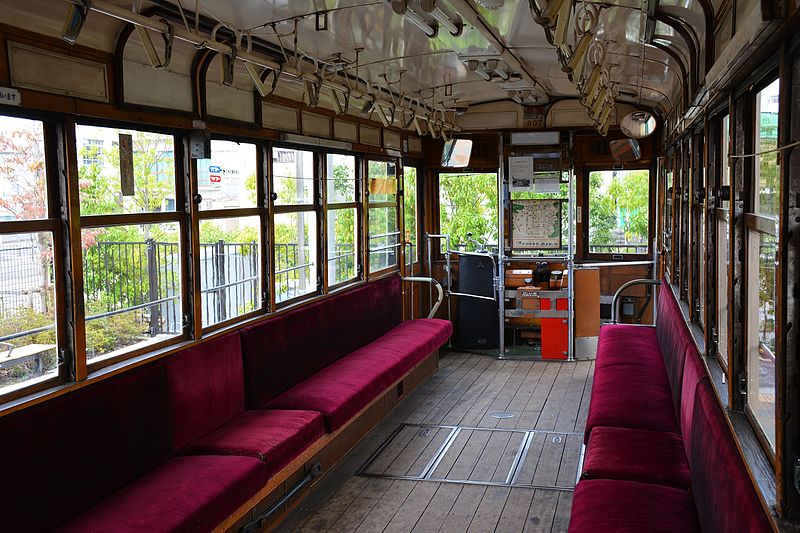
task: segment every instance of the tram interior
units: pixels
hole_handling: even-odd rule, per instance
[[[0,0],[0,458],[0,529],[8,531],[453,531],[648,531],[797,531],[800,526],[800,402],[798,271],[800,247],[800,10],[794,0],[240,0]]]

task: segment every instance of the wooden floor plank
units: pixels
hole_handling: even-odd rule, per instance
[[[373,452],[402,424],[448,424],[473,427],[547,431],[567,433],[583,431],[590,398],[594,362],[499,361],[489,357],[453,351],[442,355],[439,371],[405,399],[326,476],[304,502],[281,525],[277,531],[387,532],[482,531],[529,531],[534,532],[567,531],[572,493],[563,491],[365,477],[354,474]],[[461,430],[433,474],[453,480],[504,481],[519,449],[524,433]],[[561,436],[560,443],[551,440],[558,435],[537,432],[533,437],[526,461],[521,466],[519,482],[572,486],[582,443],[582,435]],[[394,474],[419,474],[440,447],[451,430],[409,427],[377,458],[369,472],[388,471]],[[513,416],[499,420],[490,414],[505,411]]]

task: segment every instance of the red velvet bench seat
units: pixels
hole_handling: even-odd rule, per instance
[[[669,286],[662,282],[656,328],[615,325],[602,327],[585,435],[587,446],[580,480],[575,490],[569,532],[574,533],[593,531],[733,531],[766,532],[772,528],[743,462],[677,303]]]

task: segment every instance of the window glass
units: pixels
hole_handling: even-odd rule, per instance
[[[351,203],[356,201],[356,158],[352,156],[336,154],[326,154],[326,162],[327,204]]]
[[[488,247],[497,247],[497,213],[498,209],[497,178],[496,173],[467,174],[441,173],[439,178],[440,226],[441,233],[450,235],[452,249],[473,250],[476,245],[468,241],[468,233],[472,234],[471,238]],[[444,241],[442,245],[444,251]]]
[[[728,221],[723,219],[717,219],[717,267],[716,288],[717,310],[716,326],[717,338],[717,352],[724,365],[727,366],[728,360],[728,284],[729,250],[730,242]]]
[[[200,274],[203,326],[209,326],[253,311],[261,306],[260,269],[260,220],[258,216],[205,220],[200,222]]]
[[[368,160],[368,181],[367,185],[369,194],[369,203],[395,202],[396,198],[397,185],[396,164],[392,161],[386,161]]]
[[[54,266],[53,261],[53,238],[50,232],[6,234],[0,235],[0,337],[0,394],[55,376],[57,372],[57,355]]]
[[[327,232],[328,282],[331,286],[339,284],[355,278],[357,273],[356,268],[357,249],[356,208],[330,209],[327,214]]]
[[[780,202],[780,173],[778,155],[777,151],[766,154],[755,157],[755,180],[756,184],[755,207],[755,213],[765,216],[778,217]],[[756,101],[756,125],[755,140],[756,152],[762,152],[776,149],[778,140],[779,80],[776,80],[757,94]]]
[[[81,215],[99,215],[175,211],[176,193],[174,142],[173,136],[148,132],[82,125],[77,125],[76,130],[76,142],[79,153],[78,162],[80,207]]]
[[[277,197],[273,205],[309,205],[314,203],[314,152],[304,151],[276,147],[272,149],[273,172],[273,190]]]
[[[370,272],[374,272],[388,268],[397,264],[398,260],[398,250],[400,243],[396,207],[378,207],[369,209],[369,260]]]
[[[317,290],[317,263],[316,253],[317,249],[316,218],[316,212],[296,212],[292,213],[276,214],[274,219],[275,287],[276,302],[283,302],[313,292]]]
[[[648,170],[606,170],[591,172],[589,178],[589,253],[626,254],[648,254],[649,194],[650,175]]]
[[[404,216],[405,242],[412,242],[412,253],[413,261],[416,262],[418,256],[417,239],[417,170],[414,166],[404,167]]]
[[[747,395],[747,404],[756,421],[764,432],[771,447],[775,447],[775,314],[775,304],[776,288],[775,283],[777,240],[773,235],[750,230],[748,234],[747,338],[748,354],[747,374],[748,378]]]
[[[197,169],[198,191],[203,198],[199,209],[204,210],[253,207],[257,205],[257,148],[255,144],[242,143],[220,140],[211,140],[211,158],[197,160]]]
[[[47,195],[43,124],[38,121],[10,117],[0,116],[0,221],[43,219],[48,217],[47,208]]]
[[[721,174],[721,185],[726,186],[730,186],[730,177],[731,171],[729,157],[729,152],[730,134],[729,129],[730,125],[729,120],[729,115],[725,115],[722,120],[721,141],[720,152],[721,156],[720,160]],[[729,200],[722,200],[720,206],[727,209],[729,205]]]
[[[126,351],[141,348],[182,334],[181,248],[178,223],[165,223],[82,229],[82,233],[87,356],[89,360],[116,356]]]

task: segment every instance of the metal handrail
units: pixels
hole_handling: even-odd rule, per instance
[[[614,294],[612,302],[612,323],[617,324],[618,308],[618,302],[619,298],[624,291],[633,286],[640,285],[647,285],[656,286],[661,284],[660,280],[648,279],[636,279],[624,283]],[[654,326],[657,317],[656,298],[653,298],[653,324]]]
[[[436,287],[438,295],[435,303],[432,307],[427,318],[433,318],[435,315],[444,298],[444,292],[440,283],[436,279],[429,277],[409,276],[407,277],[402,277],[402,281],[413,282],[426,282]]]
[[[455,250],[448,250],[448,254],[452,254],[458,256],[472,256],[484,258],[489,256],[492,264],[493,296],[487,296],[465,293],[449,291],[449,295],[454,296],[472,298],[492,301],[496,302],[498,299],[497,282],[498,284],[498,267],[491,253],[483,252],[463,252]]]

